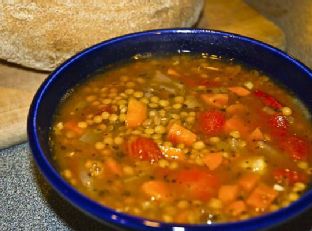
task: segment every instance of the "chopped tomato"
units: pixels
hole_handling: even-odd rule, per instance
[[[289,123],[286,117],[282,115],[277,115],[270,116],[269,121],[269,125],[271,129],[272,135],[280,137],[282,137],[287,134],[289,125]]]
[[[255,90],[253,93],[263,104],[277,110],[282,108],[284,106],[281,103],[272,96],[260,90]]]
[[[205,93],[207,94],[201,94],[200,96],[203,101],[208,105],[213,106],[219,108],[223,108],[227,106],[228,105],[228,101],[229,99],[228,94],[210,94]]]
[[[206,201],[217,194],[220,185],[218,177],[212,174],[211,172],[199,169],[192,168],[194,169],[188,169],[179,171],[176,178],[176,182],[181,185],[182,189],[183,187],[183,192],[184,192],[189,196],[194,199],[202,200]]]
[[[224,113],[223,113],[219,111],[205,111],[207,112],[202,112],[198,113],[197,117],[198,121],[198,127],[201,132],[207,135],[215,135],[220,133],[221,132],[222,132],[224,124],[225,124],[225,118]]]
[[[148,160],[146,161],[154,162],[160,159],[163,155],[160,149],[156,143],[151,139],[143,137],[137,137],[133,139],[131,139],[128,143],[127,148],[128,154],[132,157],[143,160]]]
[[[294,160],[307,160],[308,157],[312,149],[311,146],[312,146],[310,142],[309,141],[305,139],[294,135],[289,135],[291,136],[287,136],[280,141],[280,147]]]
[[[274,170],[273,171],[273,175],[275,180],[279,183],[285,183],[288,185],[292,185],[297,182],[306,182],[307,178],[306,174],[303,173],[295,170],[292,170],[288,168],[278,168]]]

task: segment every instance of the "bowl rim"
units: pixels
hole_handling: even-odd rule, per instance
[[[58,67],[46,78],[37,91],[32,101],[29,111],[27,121],[27,133],[30,147],[35,161],[41,172],[52,187],[67,201],[79,209],[96,219],[107,224],[113,224],[137,230],[146,230],[158,228],[165,230],[181,231],[182,230],[203,230],[208,228],[212,230],[252,230],[274,226],[296,216],[312,206],[312,189],[307,192],[289,206],[268,214],[236,222],[217,223],[207,224],[184,224],[160,222],[115,211],[114,209],[101,205],[79,192],[66,181],[61,176],[51,164],[45,155],[40,143],[37,125],[38,109],[43,102],[44,95],[49,91],[49,87],[56,79],[60,78],[63,70],[70,66],[75,64],[76,60],[96,50],[122,41],[139,37],[169,34],[211,34],[226,38],[236,39],[257,46],[270,51],[285,59],[305,73],[312,80],[312,71],[302,63],[279,49],[260,41],[244,36],[232,33],[215,30],[195,28],[170,28],[166,29],[160,29],[138,32],[124,35],[101,42],[83,50],[70,58]]]

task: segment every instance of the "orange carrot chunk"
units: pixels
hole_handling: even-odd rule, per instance
[[[248,108],[245,106],[239,103],[237,104],[233,104],[229,106],[226,108],[226,112],[233,115],[236,114],[242,114],[248,111]]]
[[[234,116],[229,119],[225,121],[225,123],[224,128],[225,132],[229,133],[233,131],[238,131],[243,137],[248,135],[248,128],[244,122],[241,118],[237,116]]]
[[[83,129],[79,127],[78,128],[78,123],[74,121],[68,121],[64,123],[65,130],[66,129],[72,131],[75,133],[80,135],[81,133],[82,135]]]
[[[181,124],[174,123],[169,127],[168,134],[168,140],[175,144],[184,144],[188,146],[190,146],[195,142],[197,137],[194,133],[180,125]]]
[[[195,168],[189,169],[184,169],[177,172],[176,181],[181,188],[180,192],[190,198],[197,200],[207,201],[217,194],[220,183],[220,181],[218,177],[214,175],[210,172],[206,170]]]
[[[214,170],[218,168],[221,164],[223,160],[223,158],[222,153],[210,153],[206,155],[203,159],[203,161],[207,167],[211,170]]]
[[[261,128],[257,128],[249,135],[248,139],[252,141],[259,141],[264,140],[264,136],[261,130],[259,129]]]
[[[252,173],[248,173],[248,174],[242,176],[238,181],[239,186],[244,190],[247,192],[250,192],[255,186],[258,182],[260,178],[260,176]]]
[[[134,128],[139,126],[144,122],[147,117],[147,108],[145,104],[144,103],[132,98],[132,99],[129,100],[128,105],[128,110],[126,116],[126,124],[128,128]]]
[[[226,212],[231,214],[233,216],[238,216],[247,211],[247,207],[244,201],[240,200],[236,200],[238,201],[235,201],[228,205],[226,209],[225,210]]]
[[[143,185],[141,187],[142,191],[147,195],[156,199],[163,200],[169,200],[171,196],[170,193],[170,191],[167,184],[164,182],[157,180],[153,180],[143,183]]]
[[[235,87],[229,87],[228,89],[232,92],[239,96],[246,96],[250,94],[250,91],[245,88],[237,86]]]
[[[237,199],[239,191],[239,187],[236,185],[224,185],[220,187],[218,194],[218,198],[224,203],[228,203],[233,201]]]
[[[122,175],[122,170],[120,165],[113,159],[109,159],[105,162],[106,164],[106,165],[110,172],[114,174],[119,176]]]
[[[180,76],[180,74],[175,70],[171,68],[170,67],[167,71],[167,74],[175,76]]]
[[[278,194],[273,188],[268,186],[264,184],[260,184],[255,188],[249,196],[246,201],[247,205],[248,205],[256,209],[264,210],[269,207],[274,200],[277,196]]]
[[[200,96],[203,101],[207,104],[211,106],[214,106],[218,108],[223,108],[228,105],[228,99],[229,99],[227,94],[201,94]]]

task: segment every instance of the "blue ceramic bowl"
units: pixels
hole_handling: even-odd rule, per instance
[[[241,36],[217,31],[196,29],[168,29],[150,31],[126,35],[103,42],[85,50],[68,60],[55,70],[43,83],[34,97],[28,116],[28,131],[29,143],[36,163],[47,180],[59,194],[75,206],[103,223],[138,230],[170,230],[174,231],[191,230],[217,230],[221,231],[232,230],[253,230],[267,228],[287,220],[299,214],[312,205],[312,190],[308,191],[297,201],[288,207],[273,213],[244,221],[231,223],[192,225],[171,224],[146,220],[140,217],[136,217],[114,211],[95,202],[80,193],[65,181],[56,169],[52,160],[48,142],[49,132],[52,116],[61,98],[67,90],[99,69],[107,65],[123,60],[127,60],[136,54],[151,52],[156,54],[163,53],[167,54],[180,52],[207,53],[225,57],[233,58],[244,64],[260,69],[278,82],[292,90],[312,112],[312,72],[306,66],[279,50],[263,43]]]

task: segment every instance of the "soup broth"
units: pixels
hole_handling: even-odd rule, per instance
[[[311,150],[312,130],[310,114],[293,95],[270,80],[268,76],[256,70],[247,68],[233,61],[206,55],[198,56],[179,55],[170,57],[154,57],[134,60],[108,68],[75,87],[62,101],[54,117],[50,138],[50,143],[53,156],[63,177],[78,190],[99,203],[125,213],[165,222],[188,223],[207,223],[236,221],[268,213],[287,206],[300,197],[307,187],[312,174],[311,161]]]

